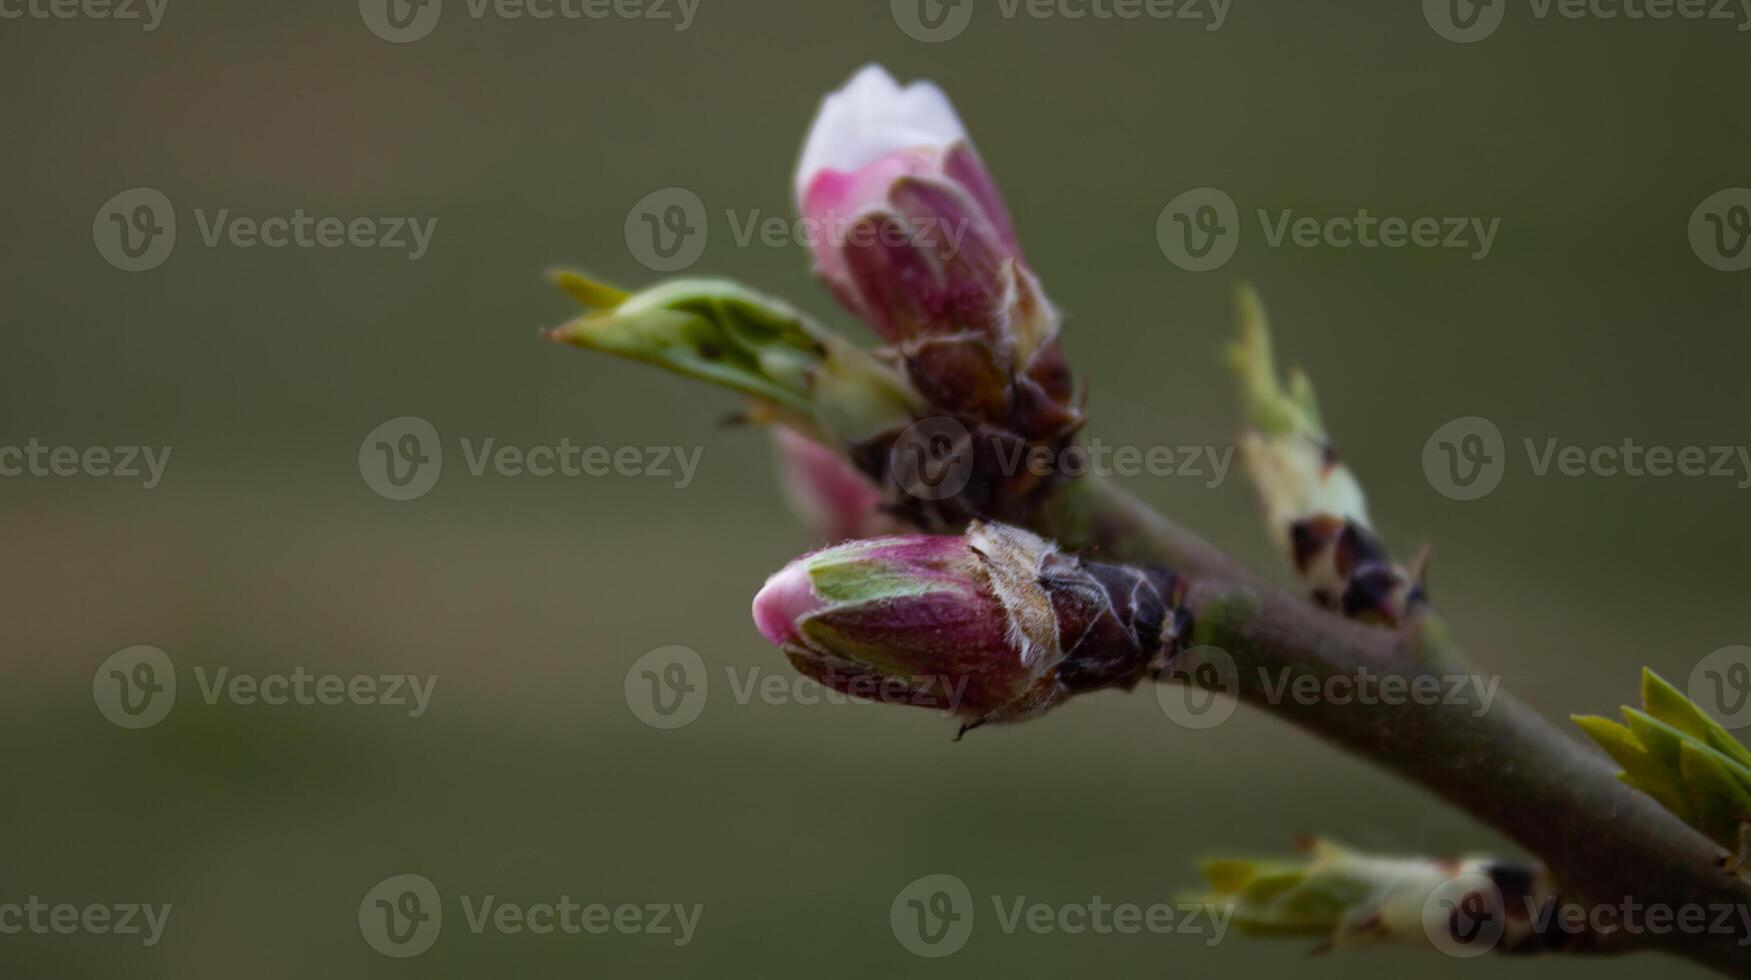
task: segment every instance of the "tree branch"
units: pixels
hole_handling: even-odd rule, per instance
[[[651,362],[755,397],[766,417],[810,433],[854,463],[894,511],[929,532],[960,531],[971,518],[1015,523],[1071,551],[1095,548],[1101,561],[1164,566],[1191,582],[1184,606],[1194,620],[1194,642],[1221,648],[1234,661],[1236,695],[1420,784],[1521,844],[1547,865],[1563,895],[1585,904],[1618,906],[1627,901],[1679,911],[1696,908],[1741,912],[1751,906],[1751,885],[1721,869],[1722,849],[1648,796],[1622,784],[1604,758],[1510,697],[1500,694],[1483,709],[1449,700],[1283,698],[1283,684],[1352,682],[1365,674],[1402,681],[1475,674],[1437,613],[1420,601],[1395,629],[1338,616],[1286,592],[1099,478],[1056,473],[1037,478],[1006,467],[1009,450],[1060,446],[1071,438],[1059,398],[1069,391],[1053,346],[1037,347],[1049,357],[1033,387],[998,388],[996,393],[1028,391],[1030,411],[992,419],[959,413],[923,419],[925,411],[944,411],[887,364],[832,337],[783,304],[725,282],[675,280],[630,297],[575,277],[561,281],[593,311],[551,334],[557,339]],[[1654,933],[1622,929],[1589,946],[1595,952],[1666,949],[1736,976],[1751,977],[1745,935],[1708,929]],[[943,462],[967,462],[959,490],[942,499],[892,466],[936,442],[917,438],[926,421],[958,431]],[[1298,405],[1311,412],[1311,395],[1302,384]]]
[[[1361,625],[1310,605],[1243,567],[1226,554],[1111,485],[1087,479],[1066,485],[1063,498],[1047,509],[1043,533],[1058,534],[1067,547],[1094,546],[1108,559],[1166,564],[1188,576],[1193,584],[1186,603],[1196,623],[1196,641],[1220,647],[1237,662],[1240,700],[1259,706],[1429,789],[1520,844],[1551,868],[1567,892],[1588,903],[1741,908],[1751,902],[1751,887],[1720,869],[1723,850],[1645,795],[1623,785],[1607,760],[1505,693],[1480,715],[1469,704],[1342,704],[1274,698],[1264,679],[1285,674],[1324,681],[1365,671],[1413,678],[1466,664],[1432,610],[1399,631]],[[1751,957],[1738,934],[1621,935],[1613,950],[1662,949],[1733,975],[1751,977]]]

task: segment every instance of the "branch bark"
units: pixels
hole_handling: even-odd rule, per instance
[[[1751,886],[1721,870],[1722,849],[1648,797],[1622,784],[1607,759],[1504,692],[1480,715],[1469,705],[1347,704],[1272,698],[1263,678],[1285,674],[1324,681],[1368,671],[1409,677],[1470,668],[1432,609],[1398,631],[1366,626],[1317,608],[1245,568],[1225,553],[1109,484],[1086,478],[1064,484],[1035,529],[1070,547],[1097,547],[1103,559],[1164,564],[1186,575],[1193,584],[1187,601],[1196,625],[1197,642],[1216,645],[1236,660],[1242,698],[1423,786],[1518,843],[1551,867],[1567,894],[1587,903],[1716,908],[1751,905]],[[1751,952],[1735,929],[1730,933],[1617,935],[1601,952],[1661,949],[1734,976],[1751,977]]]

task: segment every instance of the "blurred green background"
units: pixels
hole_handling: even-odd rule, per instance
[[[818,98],[867,60],[944,84],[1004,187],[1033,263],[1070,319],[1065,345],[1090,390],[1091,433],[1115,444],[1229,445],[1239,412],[1221,357],[1235,284],[1255,282],[1270,305],[1284,357],[1308,367],[1387,538],[1401,554],[1434,543],[1432,591],[1482,665],[1554,718],[1630,700],[1642,663],[1682,680],[1709,650],[1751,640],[1743,593],[1751,523],[1734,480],[1534,479],[1518,442],[1744,445],[1751,278],[1710,270],[1691,253],[1684,227],[1699,200],[1747,180],[1747,35],[1719,22],[1536,19],[1519,3],[1493,38],[1466,46],[1436,36],[1416,3],[1234,2],[1220,31],[1185,22],[1007,18],[983,0],[964,36],[930,45],[903,34],[885,2],[705,0],[688,31],[657,21],[475,20],[454,0],[429,38],[397,46],[371,34],[353,3],[171,3],[157,31],[107,21],[0,20],[6,383],[0,387],[0,444],[174,446],[163,485],[97,478],[0,479],[0,610],[6,662],[0,741],[0,901],[172,902],[174,917],[156,949],[120,937],[0,936],[0,972],[19,977],[660,976],[1393,975],[1455,976],[1473,966],[1415,950],[1308,959],[1305,944],[1177,936],[1003,935],[988,896],[1149,904],[1181,895],[1200,853],[1281,851],[1301,831],[1388,851],[1444,853],[1513,847],[1414,788],[1250,710],[1209,732],[1173,726],[1147,690],[1084,697],[1039,722],[951,740],[954,724],[926,711],[736,701],[724,676],[791,676],[751,626],[746,605],[766,575],[813,544],[775,492],[766,437],[717,427],[733,398],[653,371],[546,344],[535,333],[572,310],[539,276],[562,262],[629,285],[651,280],[622,237],[628,209],[660,187],[691,188],[711,212],[711,240],[695,271],[731,275],[791,298],[863,337],[811,278],[801,249],[737,245],[724,213],[789,216],[790,167]],[[454,895],[705,904],[696,938],[470,935]],[[1327,215],[1500,216],[1494,252],[1265,247],[1253,209]],[[204,704],[191,671],[437,674],[432,710]],[[457,445],[462,437],[517,445],[704,446],[696,480],[469,477]],[[265,216],[435,217],[431,252],[204,247],[193,211]],[[1156,246],[1156,216],[1181,191],[1211,184],[1234,196],[1249,230],[1232,263],[1212,274],[1182,272]],[[930,872],[959,875],[980,905],[973,940],[951,959],[920,960],[894,940],[887,910],[905,883]],[[1252,491],[1237,471],[1218,489],[1187,479],[1136,479],[1131,489],[1276,575]],[[1464,504],[1436,493],[1420,466],[1429,433],[1466,414],[1495,420],[1517,460],[1494,495]],[[419,959],[385,959],[360,937],[358,902],[382,878],[423,873],[446,895],[444,935]],[[92,674],[110,653],[141,643],[167,651],[183,686],[169,719],[143,732],[111,726],[93,705]],[[427,418],[445,438],[445,476],[423,499],[393,503],[364,484],[356,457],[366,432],[404,414]],[[182,228],[170,261],[144,274],[118,272],[93,247],[92,216],[116,192],[146,185],[168,195]],[[712,672],[705,712],[689,727],[660,732],[629,710],[623,680],[640,654],[671,644],[698,650]],[[1511,975],[1627,977],[1650,963],[1540,960],[1486,966]]]

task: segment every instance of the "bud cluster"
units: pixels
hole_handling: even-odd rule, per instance
[[[824,100],[805,145],[796,180],[797,205],[807,220],[848,214],[853,234],[813,243],[816,272],[847,309],[868,323],[889,346],[885,354],[899,364],[935,413],[958,420],[971,435],[970,458],[991,462],[1004,450],[1043,445],[1055,451],[1067,444],[1083,423],[1071,376],[1059,346],[1060,315],[1045,295],[1024,257],[1004,202],[946,95],[926,81],[902,87],[884,70],[872,64]],[[895,502],[923,525],[956,526],[970,517],[1002,515],[1004,503],[1034,493],[1051,475],[982,470],[962,495],[931,505],[906,497]],[[880,469],[887,457],[878,447],[863,460]]]

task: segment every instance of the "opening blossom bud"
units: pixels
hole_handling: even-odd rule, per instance
[[[1554,914],[1560,900],[1553,878],[1545,866],[1478,857],[1453,858],[1397,857],[1355,852],[1327,840],[1307,839],[1300,842],[1301,856],[1275,860],[1220,858],[1204,861],[1200,869],[1212,890],[1203,898],[1216,915],[1225,911],[1244,934],[1267,936],[1315,936],[1323,939],[1316,952],[1380,945],[1430,946],[1461,956],[1490,952],[1522,954],[1588,947],[1597,937]]]
[[[1229,360],[1241,383],[1251,426],[1242,436],[1239,447],[1261,496],[1271,534],[1318,604],[1353,618],[1392,625],[1400,623],[1426,600],[1419,578],[1393,560],[1371,524],[1361,484],[1339,456],[1325,430],[1311,382],[1301,370],[1290,371],[1287,382],[1279,384],[1269,328],[1258,296],[1248,288],[1239,295],[1239,339],[1229,350]]]
[[[946,95],[930,82],[916,82],[903,88],[881,66],[869,65],[824,101],[807,137],[796,176],[796,202],[808,226],[818,274],[846,307],[863,319],[904,358],[916,386],[938,408],[987,422],[1034,441],[1073,432],[1081,423],[1070,374],[1058,347],[1059,318],[1026,263],[1005,205]]]
[[[1189,634],[1189,619],[1181,607],[1184,583],[1174,572],[1086,562],[1023,530],[1005,525],[973,523],[964,536],[906,536],[851,542],[803,556],[770,578],[753,601],[753,618],[764,636],[782,649],[798,671],[848,695],[942,709],[966,719],[962,732],[987,722],[1015,722],[1035,717],[1076,694],[1108,687],[1130,688],[1145,676],[1162,674]]]

